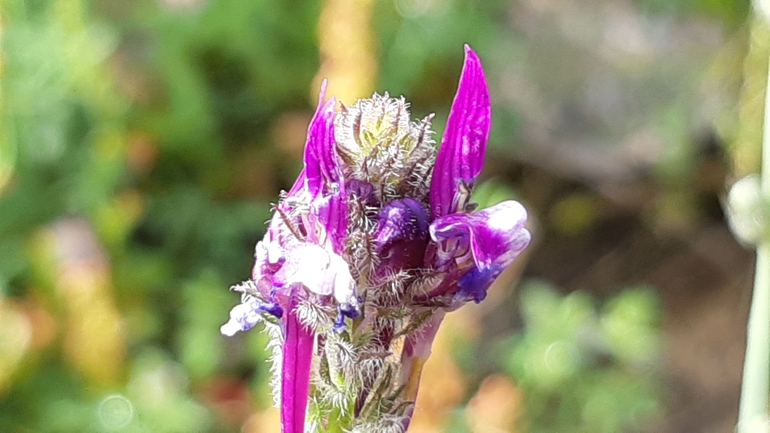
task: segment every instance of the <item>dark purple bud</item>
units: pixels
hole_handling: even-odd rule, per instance
[[[383,207],[379,213],[375,234],[376,251],[386,268],[392,269],[396,268],[407,269],[421,266],[424,256],[425,248],[428,242],[429,216],[424,206],[418,201],[412,198],[404,198],[391,201]]]

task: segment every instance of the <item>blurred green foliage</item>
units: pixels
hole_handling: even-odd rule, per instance
[[[661,375],[662,349],[659,327],[660,317],[660,302],[654,290],[645,287],[629,288],[606,301],[597,310],[596,301],[582,290],[561,296],[552,285],[540,280],[531,280],[521,286],[521,304],[524,326],[522,334],[503,342],[502,351],[510,353],[504,366],[523,391],[525,404],[525,430],[533,432],[615,432],[648,429],[662,416],[663,392]]]

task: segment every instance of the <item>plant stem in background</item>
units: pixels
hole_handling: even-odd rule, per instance
[[[753,294],[749,316],[747,335],[747,344],[737,430],[741,433],[757,432],[758,425],[764,424],[767,431],[768,399],[770,383],[770,296],[770,240],[766,235],[757,247],[757,259]],[[770,93],[766,88],[763,133],[761,191],[763,195],[770,194]]]

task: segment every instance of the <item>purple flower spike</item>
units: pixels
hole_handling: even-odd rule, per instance
[[[444,315],[469,302],[482,302],[491,284],[530,242],[525,209],[511,200],[476,212],[470,201],[473,187],[482,169],[490,126],[491,107],[483,69],[475,52],[466,45],[464,65],[439,151],[435,150],[430,116],[413,121],[406,98],[377,94],[335,111],[335,99],[325,100],[325,81],[307,133],[302,170],[292,188],[278,203],[264,238],[257,244],[251,279],[232,288],[243,294],[220,331],[227,336],[246,331],[263,322],[272,340],[276,395],[283,433],[303,433],[307,431],[406,432],[413,412],[421,373]]]
[[[449,115],[435,164],[431,183],[430,206],[433,219],[459,211],[463,211],[473,185],[482,169],[491,122],[491,110],[489,94],[481,63],[475,52],[466,44],[465,49],[466,56],[457,91]]]

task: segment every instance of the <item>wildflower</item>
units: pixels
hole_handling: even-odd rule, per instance
[[[264,321],[274,337],[276,384],[284,432],[325,431],[333,427],[366,432],[405,431],[409,424],[421,370],[443,315],[471,301],[482,302],[490,285],[527,245],[531,236],[524,226],[527,214],[520,204],[511,200],[476,212],[470,198],[483,164],[490,125],[490,105],[488,91],[481,64],[475,53],[466,45],[466,60],[438,153],[432,140],[431,115],[419,121],[411,121],[406,100],[379,94],[336,112],[334,98],[325,103],[323,88],[317,111],[309,126],[303,169],[294,185],[277,206],[264,239],[257,244],[252,279],[233,288],[244,293],[221,332],[226,335],[249,329]]]

